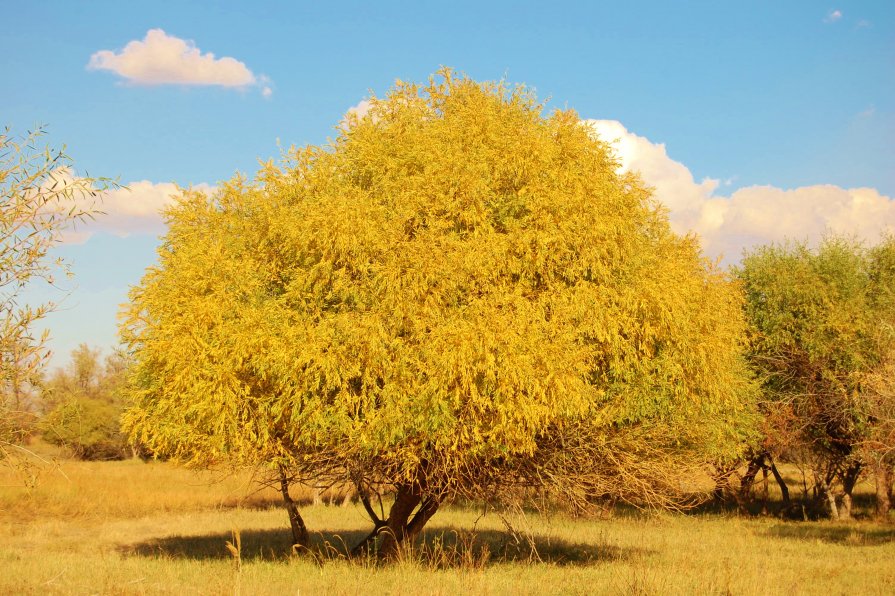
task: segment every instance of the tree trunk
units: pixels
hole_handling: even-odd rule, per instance
[[[861,464],[857,463],[852,463],[846,470],[842,476],[843,491],[842,500],[842,505],[839,512],[839,518],[842,520],[851,520],[852,494],[853,491],[861,472]]]
[[[751,492],[755,478],[759,471],[763,468],[765,459],[765,454],[762,454],[750,460],[747,470],[743,477],[741,482],[740,493],[741,499],[751,500]]]
[[[834,493],[830,489],[826,489],[822,492],[824,492],[827,502],[831,519],[835,521],[839,521],[839,513]]]
[[[357,493],[361,502],[374,524],[373,530],[360,542],[351,550],[350,556],[354,557],[363,553],[369,554],[371,544],[375,541],[379,534],[386,526],[386,522],[380,519],[373,508],[365,487],[360,481],[356,481]]]
[[[413,540],[419,535],[426,524],[437,511],[439,507],[439,502],[432,497],[428,497],[422,503],[420,507],[408,525],[405,539]]]
[[[385,520],[381,520],[372,507],[366,488],[361,479],[354,479],[358,497],[374,524],[374,530],[352,550],[352,556],[369,550],[372,544],[379,538],[378,557],[383,560],[395,560],[399,554],[401,547],[407,541],[413,541],[420,533],[428,521],[438,511],[439,501],[435,496],[424,496],[429,486],[426,471],[426,462],[421,462],[415,480],[398,485],[393,503]]]
[[[728,468],[720,468],[716,466],[716,472],[713,476],[715,486],[712,492],[712,498],[717,503],[722,503],[727,500],[730,493],[730,479],[735,471],[736,467]]]
[[[884,465],[887,488],[886,490],[890,504],[891,503],[895,502],[895,483],[893,483],[893,468],[890,462],[882,465]]]
[[[286,509],[289,517],[292,535],[292,541],[293,547],[308,548],[309,544],[309,534],[305,524],[296,504],[289,493],[289,482],[284,470],[280,470],[280,487]]]
[[[397,557],[399,549],[407,534],[408,522],[412,513],[422,500],[417,486],[409,484],[403,484],[398,487],[396,495],[384,527],[382,531],[382,540],[379,551],[380,558],[387,560],[393,560]]]
[[[825,480],[823,484],[819,486],[820,497],[826,500],[827,505],[831,519],[835,521],[839,521],[839,513],[834,492],[833,492],[830,480]]]
[[[785,507],[789,507],[790,503],[789,489],[781,475],[776,467],[774,462],[769,457],[769,467],[780,489],[782,502]]]
[[[883,520],[887,519],[891,504],[890,490],[892,485],[891,476],[891,472],[888,465],[884,463],[876,466],[875,474],[876,480],[876,515],[879,519]]]
[[[852,500],[850,493],[843,493],[839,510],[839,519],[842,521],[849,521],[853,518],[851,516]]]

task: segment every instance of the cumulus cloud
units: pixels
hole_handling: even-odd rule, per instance
[[[788,190],[770,186],[751,186],[738,189],[728,196],[717,194],[719,181],[710,177],[697,182],[687,167],[668,156],[665,146],[630,132],[618,121],[588,120],[588,124],[601,139],[613,145],[623,171],[638,171],[645,182],[654,187],[654,197],[669,208],[672,227],[679,233],[694,232],[700,235],[706,253],[712,257],[723,256],[726,263],[737,261],[743,250],[757,245],[791,239],[815,242],[828,232],[851,235],[873,242],[886,232],[895,232],[895,200],[871,188],[855,188],[847,189],[832,185],[811,185]]]
[[[350,108],[347,112],[349,114],[353,114],[359,119],[361,119],[368,113],[372,106],[372,102],[368,99],[364,99],[354,106]]]
[[[169,35],[161,29],[150,29],[144,39],[131,41],[120,51],[101,50],[91,55],[87,68],[91,70],[108,70],[137,85],[164,85],[168,84],[191,85],[210,85],[239,88],[260,85],[264,96],[269,97],[272,92],[269,79],[262,75],[255,75],[243,62],[231,57],[216,58],[212,52],[202,53],[192,41]]]
[[[842,18],[843,14],[840,10],[836,9],[830,11],[825,18],[824,21],[828,23],[833,23],[838,21]]]
[[[647,182],[656,188],[656,197],[674,212],[680,214],[698,212],[707,197],[711,195],[719,186],[719,180],[707,178],[697,183],[688,168],[667,156],[665,144],[652,142],[646,138],[630,132],[618,121],[598,120],[589,120],[588,123],[601,139],[612,144],[620,161],[622,170],[636,170],[641,172]]]
[[[760,244],[793,239],[815,242],[828,232],[853,236],[872,242],[878,241],[882,234],[895,232],[895,201],[871,188],[854,188],[846,189],[832,185],[813,185],[786,190],[770,186],[755,186],[739,189],[729,197],[717,197],[707,200],[702,210],[702,217],[695,228],[702,236],[709,253],[726,255],[728,261],[735,260],[742,254],[743,249]]]
[[[369,112],[372,107],[372,101],[368,99],[364,99],[348,109],[340,122],[340,127],[344,129],[349,128],[352,122],[359,121],[363,119]]]
[[[144,180],[130,183],[126,187],[105,192],[96,199],[83,197],[78,199],[82,206],[97,209],[101,212],[92,219],[78,224],[64,235],[64,242],[75,244],[83,243],[96,233],[105,232],[121,237],[133,235],[162,235],[166,230],[161,214],[163,209],[173,204],[181,191],[174,183],[154,183]],[[212,193],[214,188],[207,184],[198,184],[194,189]]]

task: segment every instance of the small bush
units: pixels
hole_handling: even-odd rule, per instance
[[[82,397],[68,400],[60,404],[45,416],[41,423],[44,438],[51,443],[68,447],[77,458],[88,460],[123,459],[128,454],[125,438],[120,431],[120,408],[101,399]]]

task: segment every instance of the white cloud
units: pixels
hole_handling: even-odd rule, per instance
[[[844,14],[840,10],[836,9],[830,11],[825,18],[824,21],[828,23],[833,23],[840,20]]]
[[[738,260],[744,248],[788,238],[816,242],[827,232],[852,235],[874,242],[885,232],[895,232],[895,200],[871,188],[856,188],[846,189],[832,185],[815,185],[786,190],[770,186],[752,186],[739,189],[728,196],[714,195],[720,186],[718,180],[707,178],[697,183],[687,167],[669,157],[664,146],[630,132],[618,121],[586,120],[603,140],[611,142],[621,163],[620,169],[639,171],[644,181],[655,188],[655,197],[669,208],[672,227],[679,233],[691,231],[700,234],[705,252],[711,257],[724,256],[727,263]]]
[[[639,170],[650,185],[656,187],[656,197],[673,211],[680,214],[697,212],[706,199],[719,185],[719,180],[707,178],[697,183],[686,166],[668,157],[664,143],[656,144],[644,137],[631,133],[618,121],[596,120],[587,120],[602,140],[612,143],[621,162],[621,170]]]
[[[856,188],[846,189],[832,185],[814,185],[785,190],[769,186],[755,186],[739,189],[729,197],[718,197],[707,200],[702,210],[702,216],[695,229],[700,234],[709,253],[715,255],[723,253],[729,261],[737,260],[744,249],[755,245],[782,241],[786,239],[806,240],[814,244],[827,232],[854,236],[875,243],[884,232],[895,232],[895,201],[871,188]]]
[[[142,41],[138,40],[130,41],[120,52],[101,50],[91,55],[87,68],[91,70],[106,70],[116,73],[131,83],[141,85],[164,85],[168,84],[191,85],[214,85],[228,87],[244,88],[259,84],[263,86],[262,93],[267,98],[273,91],[266,76],[260,75],[256,76],[244,63],[231,57],[216,58],[213,53],[201,53],[192,40],[186,40],[166,34],[162,29],[150,29]]]
[[[357,119],[361,119],[368,113],[372,106],[372,102],[368,99],[364,99],[354,106],[348,109],[347,113],[356,115]]]
[[[363,99],[362,101],[348,109],[340,122],[340,127],[347,129],[355,117],[357,121],[362,120],[369,112],[373,105],[371,99]]]
[[[825,232],[854,235],[874,243],[885,232],[895,233],[895,200],[872,188],[843,188],[832,185],[811,185],[788,190],[770,186],[747,186],[726,194],[715,194],[734,181],[706,178],[697,182],[688,168],[668,155],[665,145],[630,132],[620,122],[607,120],[586,120],[602,140],[612,143],[620,163],[620,170],[639,172],[645,182],[654,188],[654,197],[668,207],[672,228],[679,233],[694,232],[700,235],[706,254],[713,258],[723,255],[727,263],[737,261],[745,248],[789,238],[817,242]],[[128,188],[105,192],[97,207],[105,213],[66,234],[67,242],[84,242],[96,232],[102,231],[124,237],[133,234],[162,234],[165,230],[160,211],[172,203],[179,190],[173,183],[154,183],[143,180],[128,184]],[[370,101],[364,100],[348,111],[362,117],[370,109]],[[193,187],[207,192],[214,192],[212,185],[201,184]],[[87,197],[80,197],[81,202],[92,201]]]
[[[261,93],[264,98],[267,99],[271,97],[273,93],[273,89],[271,80],[265,75],[260,75],[258,78],[258,83],[261,87]]]
[[[857,117],[863,119],[868,119],[873,117],[876,113],[876,109],[874,105],[870,105],[869,107],[862,111],[857,114]]]
[[[181,193],[179,189],[174,183],[154,183],[145,180],[129,183],[127,187],[104,192],[98,200],[80,199],[84,207],[92,206],[102,212],[92,219],[78,224],[64,235],[64,242],[78,244],[86,241],[97,232],[106,232],[121,237],[140,234],[149,235],[162,235],[166,230],[161,214],[162,210],[175,202],[175,197]],[[207,184],[198,184],[194,189],[212,193],[214,188]]]

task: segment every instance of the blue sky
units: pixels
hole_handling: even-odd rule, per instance
[[[372,91],[382,95],[397,79],[421,81],[443,64],[482,80],[502,78],[534,87],[550,107],[573,108],[602,135],[617,138],[624,167],[638,169],[670,209],[675,226],[703,234],[707,253],[733,263],[745,246],[786,237],[815,238],[826,228],[871,238],[895,225],[895,2],[479,2],[300,3],[296,2],[215,3],[161,2],[3,2],[1,123],[20,131],[46,123],[52,144],[66,144],[80,172],[117,178],[134,192],[109,199],[110,216],[58,252],[73,261],[77,279],[61,310],[47,319],[58,365],[80,341],[105,348],[115,343],[115,310],[153,258],[161,228],[157,218],[133,206],[163,203],[170,183],[212,185],[238,171],[253,174],[259,158],[276,157],[280,144],[323,144],[344,114]],[[175,54],[178,47],[194,52],[195,60]],[[51,297],[46,289],[35,288],[33,298]]]

